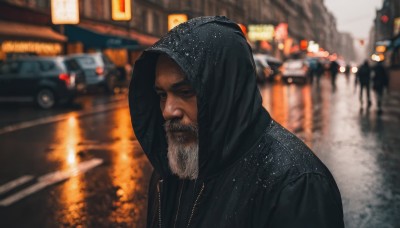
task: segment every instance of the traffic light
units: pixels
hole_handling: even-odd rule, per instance
[[[389,17],[386,15],[382,15],[380,18],[382,22],[382,23],[386,24],[389,20]]]

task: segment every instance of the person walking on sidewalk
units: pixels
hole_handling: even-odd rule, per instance
[[[151,47],[146,50],[136,62],[130,87],[129,98],[132,123],[136,137],[152,165],[154,169],[149,185],[147,227],[184,228],[190,227],[247,228],[269,227],[274,228],[307,228],[311,227],[326,228],[344,228],[342,203],[339,190],[332,175],[328,169],[311,150],[301,140],[277,123],[262,106],[262,98],[256,82],[256,71],[251,48],[239,26],[224,16],[195,18],[176,26]]]
[[[322,62],[318,60],[317,63],[316,69],[317,85],[321,84],[320,83],[320,80],[322,77],[325,71],[325,69],[322,63],[320,63]]]
[[[336,78],[339,71],[339,69],[340,65],[335,61],[332,61],[330,64],[329,68],[331,76],[331,83],[333,88],[336,88]]]
[[[359,97],[361,105],[363,105],[363,92],[365,89],[367,96],[367,105],[368,109],[371,105],[370,92],[370,80],[371,70],[367,60],[365,60],[363,64],[360,66],[356,76],[360,86],[360,93]]]
[[[376,95],[377,100],[378,114],[382,114],[382,102],[384,89],[388,87],[389,80],[388,79],[388,75],[386,70],[384,67],[382,62],[378,62],[373,68],[374,75],[373,80],[373,89]]]

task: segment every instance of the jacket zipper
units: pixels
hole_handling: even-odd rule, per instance
[[[203,183],[202,187],[197,197],[193,206],[192,210],[187,226],[187,228],[189,227],[193,216],[195,211],[195,209],[197,205],[199,199],[205,187],[205,184]]]
[[[159,204],[158,209],[159,227],[160,228],[162,228],[162,224],[161,209],[161,186],[163,182],[163,180],[160,180],[158,183],[157,187],[158,193],[158,198]],[[202,187],[194,203],[189,220],[188,221],[187,227],[189,227],[195,211],[196,207],[198,203],[198,201],[201,195],[204,190],[205,186],[204,182],[202,186]]]
[[[164,180],[160,179],[157,186],[158,194],[158,202],[159,200],[158,204],[159,202],[158,209],[158,216],[159,224],[159,228],[162,228],[162,224],[161,209],[161,186],[163,182],[163,181]]]

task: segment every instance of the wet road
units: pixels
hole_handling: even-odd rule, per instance
[[[131,129],[129,112],[125,96],[111,98],[95,97],[82,100],[78,108],[61,108],[51,111],[41,111],[29,106],[0,106],[0,205],[20,192],[35,186],[45,186],[35,192],[7,206],[0,206],[0,227],[144,227],[145,219],[147,185],[151,169]],[[393,95],[385,102],[383,115],[378,117],[374,103],[369,110],[365,108],[361,109],[354,86],[353,81],[348,81],[340,74],[337,83],[337,88],[333,90],[328,79],[324,79],[320,86],[314,85],[297,86],[278,83],[262,87],[263,104],[275,119],[305,141],[328,167],[332,172],[342,193],[346,227],[399,227],[400,221],[400,97]],[[7,192],[3,192],[5,184],[25,176],[25,182]],[[62,174],[43,176],[56,171],[65,171]]]
[[[378,116],[375,100],[373,96],[371,109],[367,109],[366,104],[361,105],[358,98],[358,91],[354,86],[353,80],[348,80],[342,75],[338,75],[336,90],[332,87],[327,79],[321,82],[321,86],[299,86],[275,84],[271,87],[262,88],[262,93],[264,100],[263,104],[275,119],[306,142],[331,171],[336,180],[342,195],[345,225],[350,228],[400,227],[400,174],[399,170],[400,158],[400,95],[392,94],[384,103],[382,116]]]

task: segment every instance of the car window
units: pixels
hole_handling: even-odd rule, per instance
[[[285,67],[291,69],[299,69],[303,67],[303,62],[301,61],[291,61],[287,62]]]
[[[6,62],[0,65],[0,74],[16,74],[18,72],[19,64],[18,62]]]
[[[90,68],[95,68],[96,66],[96,64],[94,58],[90,57],[77,57],[76,59],[81,67],[85,69]]]
[[[52,61],[42,61],[39,63],[39,67],[40,71],[45,72],[52,71],[56,70],[56,64]]]
[[[38,63],[35,61],[23,61],[20,66],[19,69],[19,74],[27,74],[36,73],[38,70]]]
[[[72,59],[68,60],[67,60],[64,62],[68,71],[76,71],[80,70],[80,67],[78,63],[76,63],[78,62]]]

